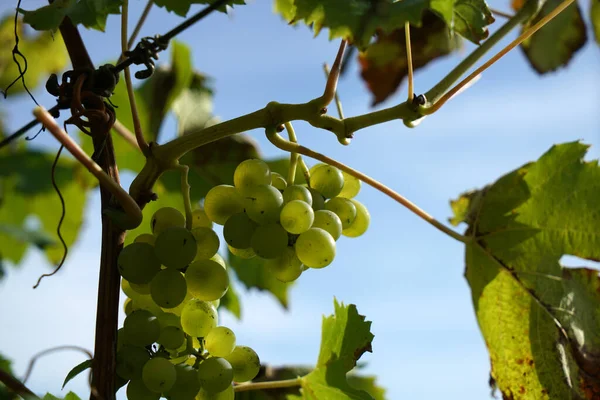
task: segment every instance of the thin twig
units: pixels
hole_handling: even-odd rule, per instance
[[[430,224],[439,230],[458,241],[465,243],[469,243],[471,238],[462,235],[445,226],[423,210],[395,191],[376,180],[363,173],[325,155],[314,151],[301,145],[286,140],[279,135],[274,128],[266,128],[267,137],[272,144],[285,151],[292,152],[296,152],[315,159],[333,166],[353,176],[393,199]]]
[[[40,400],[38,396],[23,384],[14,377],[7,372],[0,368],[0,382],[4,384],[10,390],[25,399],[35,399]]]
[[[91,360],[93,357],[92,353],[88,350],[82,347],[73,345],[64,345],[50,348],[39,352],[34,355],[31,359],[28,365],[25,373],[23,379],[23,383],[26,383],[29,378],[38,359],[44,356],[55,352],[67,350],[73,350],[85,353]]]
[[[490,11],[495,15],[505,18],[509,19],[513,17],[513,15],[494,8],[490,8]]]
[[[142,27],[146,20],[152,7],[154,2],[153,0],[149,0],[146,5],[128,41],[127,46],[128,50],[132,48]]]
[[[237,392],[256,390],[276,389],[283,388],[296,387],[301,385],[301,378],[297,378],[293,379],[283,380],[278,381],[256,382],[240,384],[234,386],[234,391]]]
[[[342,106],[337,89],[334,94],[334,98],[339,117],[340,119],[344,119],[343,109]],[[330,69],[327,63],[324,63],[324,69],[326,76],[326,78],[328,78],[330,73]]]
[[[295,179],[298,160],[299,156],[297,152],[290,152],[290,164],[288,170],[288,182],[289,186],[294,185]],[[289,140],[293,143],[297,143],[297,138],[293,127],[291,122],[286,122],[285,125],[286,130],[288,133]]]
[[[413,66],[411,45],[410,26],[409,22],[405,22],[405,35],[406,51],[408,71],[408,77],[407,75],[408,83],[408,100],[410,103],[413,99],[414,95],[413,68]]]
[[[336,58],[332,66],[331,72],[328,75],[326,86],[323,94],[320,99],[322,103],[321,106],[325,107],[330,104],[333,99],[334,99],[340,74],[341,65],[344,53],[347,43],[345,40],[342,40],[340,44]]]
[[[116,132],[129,144],[134,148],[139,150],[139,147],[134,134],[125,126],[117,119],[112,127],[114,130]]]

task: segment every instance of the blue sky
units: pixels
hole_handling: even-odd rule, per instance
[[[306,272],[291,291],[291,310],[287,313],[266,294],[243,292],[244,319],[240,322],[223,312],[220,322],[235,330],[239,343],[255,347],[264,362],[279,365],[286,363],[313,364],[318,354],[321,318],[333,311],[333,298],[352,304],[373,323],[373,352],[360,359],[368,363],[365,373],[376,374],[391,399],[488,399],[489,359],[473,313],[468,285],[464,279],[464,248],[373,189],[365,186],[358,198],[371,211],[372,225],[364,237],[338,240],[338,255],[331,267]],[[541,78],[530,69],[520,50],[515,50],[486,72],[480,81],[411,131],[395,121],[358,132],[350,147],[340,146],[332,135],[301,123],[294,124],[301,142],[377,178],[444,222],[450,215],[449,200],[464,191],[483,186],[524,163],[536,159],[553,144],[580,139],[592,145],[587,159],[599,157],[600,57],[597,45],[589,44],[576,55],[568,68]],[[321,63],[333,61],[338,43],[328,41],[326,31],[314,39],[306,27],[290,28],[271,12],[272,2],[263,0],[235,9],[231,16],[213,15],[179,37],[191,46],[196,67],[215,79],[214,111],[224,120],[262,108],[268,101],[304,102],[322,93],[324,81]],[[94,324],[99,250],[99,198],[95,192],[89,202],[80,241],[73,247],[62,271],[35,290],[30,289],[38,276],[50,267],[39,252],[30,250],[19,269],[9,269],[7,278],[0,283],[0,314],[9,325],[0,331],[0,351],[13,359],[17,374],[23,373],[32,354],[54,345],[73,344],[93,349]],[[86,356],[66,351],[39,360],[28,384],[35,391],[59,394],[64,376]],[[368,112],[371,99],[354,66],[340,83],[339,90],[347,117]],[[83,35],[97,64],[116,57],[119,46],[119,21],[113,15],[107,26],[108,35],[88,31]],[[434,63],[416,74],[416,92],[425,92],[472,48],[469,44],[464,52]],[[22,97],[2,105],[8,127],[14,130],[31,118],[32,101]],[[166,32],[180,20],[154,8],[142,35]],[[251,132],[267,157],[283,155],[265,140],[262,131]],[[66,387],[84,396],[89,395],[85,376],[80,376]],[[387,107],[404,100],[405,86],[381,107]],[[58,148],[48,134],[37,139],[34,145]],[[130,16],[138,15],[146,1],[132,0]],[[22,7],[30,10],[44,3],[38,0],[23,0]],[[43,104],[52,104],[50,96],[36,93]],[[8,12],[13,2],[4,1],[0,10]],[[491,2],[493,6],[507,11],[507,3]],[[133,175],[125,172],[123,182],[128,186]],[[172,120],[165,128],[173,132]],[[587,16],[588,1],[582,6]]]

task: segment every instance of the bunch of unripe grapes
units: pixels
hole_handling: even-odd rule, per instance
[[[118,268],[122,276],[122,289],[128,297],[125,303],[126,318],[118,336],[116,373],[121,380],[129,381],[126,391],[128,400],[158,400],[161,396],[173,400],[231,400],[235,397],[232,382],[244,382],[252,380],[259,373],[260,361],[258,356],[250,347],[236,345],[236,336],[231,329],[218,325],[217,306],[229,288],[229,277],[226,264],[217,252],[221,243],[202,208],[192,212],[192,230],[185,229],[185,217],[177,209],[166,207],[158,210],[151,219],[152,234],[142,234],[122,250],[118,259]]]
[[[271,171],[263,160],[251,159],[239,164],[234,173],[234,186],[226,185],[215,186],[205,195],[204,210],[210,220],[223,226],[223,236],[231,252],[242,258],[261,257],[276,278],[284,282],[294,281],[308,268],[323,268],[332,263],[336,253],[336,240],[342,235],[353,237],[361,236],[368,228],[370,216],[365,206],[354,199],[360,190],[361,185],[359,180],[328,164],[318,164],[310,169],[310,179],[307,185],[288,184],[281,175]]]

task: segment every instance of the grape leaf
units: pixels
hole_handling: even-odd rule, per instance
[[[359,315],[355,305],[346,306],[334,300],[334,315],[323,318],[321,346],[320,352],[316,367],[312,372],[302,378],[301,391],[302,399],[374,399],[369,393],[351,386],[347,379],[347,373],[356,366],[356,361],[367,351],[372,352],[371,345],[374,335],[370,332],[371,322],[365,320],[365,316]]]
[[[69,17],[75,25],[81,24],[88,28],[95,29],[104,32],[106,25],[106,21],[109,14],[120,14],[120,8],[123,0],[55,0],[52,4],[30,11],[19,8],[19,12],[24,15],[24,22],[28,24],[35,30],[56,30],[65,17]]]
[[[206,5],[214,3],[217,0],[155,0],[154,3],[160,7],[164,7],[168,11],[173,12],[183,17],[187,16],[187,14],[192,4],[202,4]],[[226,6],[228,5],[232,7],[235,5],[242,5],[246,4],[244,0],[229,0],[225,5],[218,8],[218,10],[222,12],[226,12]]]
[[[591,22],[595,36],[596,41],[600,44],[600,0],[591,0],[590,11]]]
[[[378,34],[376,42],[370,45],[367,50],[359,55],[359,61],[362,69],[361,75],[374,97],[372,104],[374,106],[384,101],[397,90],[408,72],[408,65],[406,55],[406,39],[403,27],[388,34],[382,33]],[[431,12],[424,12],[422,27],[411,26],[410,33],[413,66],[415,70],[424,66],[435,59],[448,54],[459,47],[460,43],[459,38],[451,34],[444,21]]]
[[[56,240],[50,236],[47,232],[25,228],[18,226],[0,223],[0,232],[12,237],[17,240],[24,243],[29,243],[35,246],[41,250],[44,250],[47,246],[56,245]]]
[[[537,161],[523,166],[475,194],[471,193],[463,200],[469,204],[467,213],[462,206],[457,218],[469,223],[467,233],[474,238],[466,247],[466,277],[471,288],[476,315],[490,354],[492,377],[506,399],[593,399],[600,392],[593,392],[600,381],[597,369],[591,371],[586,361],[600,357],[600,341],[598,337],[598,310],[600,299],[596,290],[598,283],[582,285],[579,280],[568,278],[576,276],[577,272],[565,270],[558,262],[564,254],[595,260],[600,259],[600,215],[597,211],[600,194],[600,169],[597,162],[583,162],[588,146],[575,142],[554,146]],[[562,326],[567,337],[557,327],[557,323]]]
[[[17,31],[19,38],[19,50],[27,58],[27,68],[25,80],[29,89],[33,89],[39,84],[41,79],[45,79],[49,74],[61,71],[67,64],[67,53],[59,32],[53,36],[49,31],[34,35],[27,34],[23,28],[23,22],[20,18],[17,22]],[[15,45],[14,26],[14,17],[5,17],[0,24],[0,44],[4,50],[0,55],[0,88],[5,89],[19,76],[18,66],[13,60],[11,50]],[[9,93],[25,92],[22,84],[18,83],[10,88]],[[22,68],[24,63],[20,59]]]
[[[92,359],[86,360],[79,364],[74,367],[67,375],[64,381],[61,389],[65,389],[64,388],[68,382],[74,378],[82,372],[92,367]]]
[[[540,74],[546,73],[567,65],[575,53],[583,47],[587,40],[586,29],[579,6],[576,2],[569,6],[528,39],[522,43],[521,47],[532,67]],[[525,30],[547,15],[560,4],[562,0],[548,0],[534,19],[529,22],[523,29]]]
[[[489,8],[484,0],[431,0],[431,9],[443,18],[451,31],[455,32],[474,43],[478,44],[489,35],[489,31],[486,27],[495,21]]]
[[[49,393],[48,393],[41,399],[44,400],[81,400],[75,393],[71,392],[70,392],[63,398],[57,397]]]

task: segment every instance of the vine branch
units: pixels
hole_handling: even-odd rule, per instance
[[[255,390],[259,390],[276,389],[294,387],[301,386],[302,378],[297,378],[293,379],[275,381],[256,382],[240,384],[234,386],[234,391],[239,392]]]
[[[7,372],[0,368],[0,380],[6,387],[12,391],[25,399],[32,399],[41,400],[38,396],[28,388],[21,382]]]

